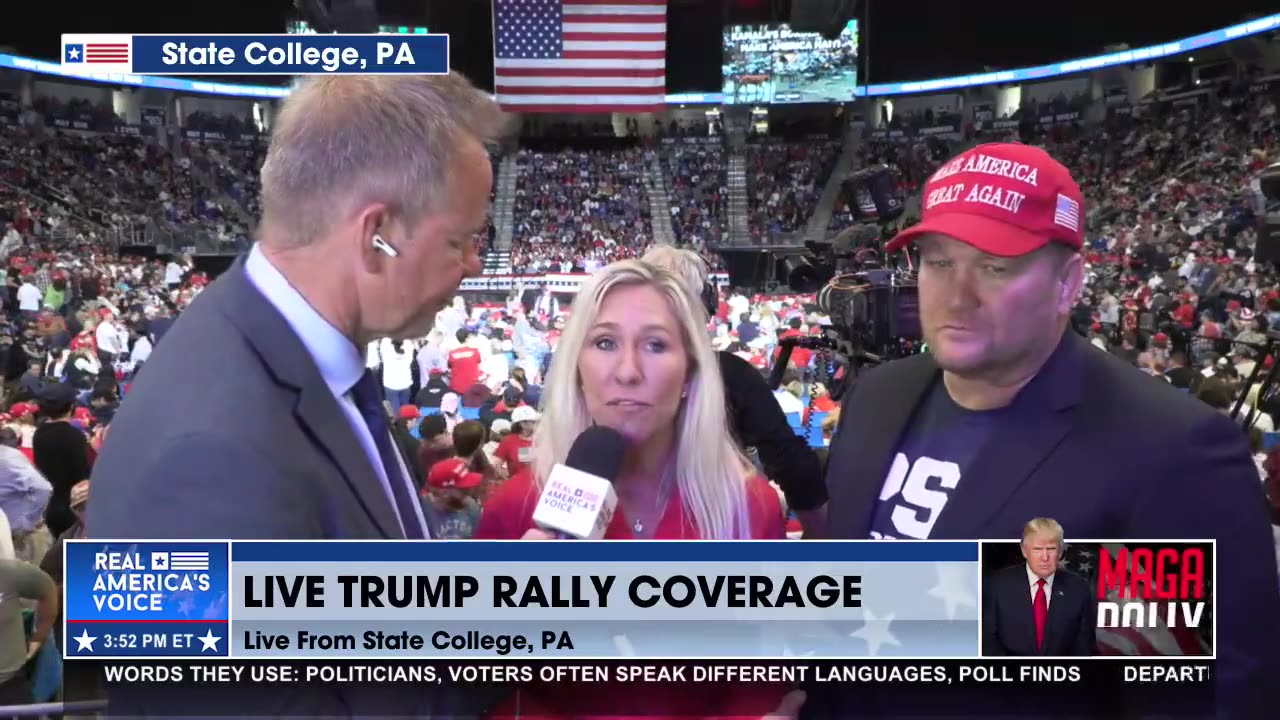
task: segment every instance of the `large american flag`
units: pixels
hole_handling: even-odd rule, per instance
[[[655,112],[665,107],[666,0],[494,0],[495,84],[496,99],[504,109],[517,112]]]

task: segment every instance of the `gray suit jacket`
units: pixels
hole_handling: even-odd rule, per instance
[[[248,280],[241,259],[201,294],[181,316],[149,358],[111,424],[109,438],[92,471],[93,495],[84,527],[89,537],[108,539],[403,539],[394,509],[347,420],[308,353],[285,319]],[[164,714],[166,707],[192,708],[236,702],[229,712],[256,715],[467,717],[481,713],[495,699],[494,692],[433,687],[403,689],[334,684],[314,687],[286,686],[252,698],[242,691],[205,693],[193,704],[192,688],[147,688],[135,697],[112,694],[113,713],[135,715]],[[415,458],[406,458],[406,465],[416,469]]]

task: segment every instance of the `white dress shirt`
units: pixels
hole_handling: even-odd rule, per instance
[[[1028,565],[1026,569],[1029,585],[1030,596],[1033,604],[1037,593],[1038,587],[1037,583],[1041,578],[1034,573]],[[1044,578],[1045,582],[1044,590],[1046,601],[1046,609],[1051,602],[1053,584],[1056,573]]]
[[[355,402],[351,391],[365,371],[365,358],[357,347],[318,313],[288,282],[261,252],[255,243],[245,263],[245,270],[249,280],[282,315],[311,356],[329,389],[343,412],[374,470],[395,517],[403,529],[392,488],[375,441]],[[401,453],[396,452],[409,498],[416,498],[418,494]],[[413,506],[424,535],[430,537],[420,503],[413,502]]]

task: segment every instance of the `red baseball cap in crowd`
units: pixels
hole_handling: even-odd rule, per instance
[[[900,233],[884,247],[886,252],[897,250],[923,235],[934,233],[957,239],[991,255],[1006,257],[1020,256],[1037,250],[1052,241],[1079,250],[1084,244],[1084,200],[1081,190],[1066,168],[1042,149],[1017,143],[991,143],[977,146],[953,158],[936,171],[924,187],[921,222]]]
[[[441,460],[432,465],[428,475],[428,485],[434,488],[441,489],[451,488],[466,489],[476,487],[484,480],[481,473],[471,471],[466,460],[455,457]]]

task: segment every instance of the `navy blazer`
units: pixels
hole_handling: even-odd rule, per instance
[[[90,537],[108,539],[403,539],[396,513],[348,421],[306,349],[285,319],[248,279],[241,259],[201,293],[178,319],[149,358],[111,424],[109,437],[92,471],[93,495],[84,526]],[[235,691],[151,686],[136,694],[117,687],[111,697],[111,714],[164,715],[167,709],[199,707],[213,714],[244,714],[277,716],[368,715],[463,718],[478,715],[498,699],[480,690],[328,684],[324,686]]]
[[[1037,649],[1033,602],[1026,564],[1018,565],[998,571],[984,583],[982,609],[982,654],[990,656],[1091,656],[1096,653],[1096,633],[1097,613],[1096,592],[1083,577],[1061,568],[1055,572],[1048,602],[1043,646]]]
[[[1012,406],[1018,421],[1004,428],[973,461],[932,528],[931,539],[1021,538],[1023,524],[1035,517],[1054,517],[1075,538],[1217,539],[1217,702],[1227,716],[1254,717],[1266,706],[1269,685],[1280,672],[1280,587],[1266,501],[1245,433],[1227,417],[1157,378],[1150,377],[1069,331],[1036,377],[1019,394]],[[874,508],[904,430],[933,383],[941,381],[941,371],[930,354],[922,354],[880,365],[859,378],[843,402],[840,428],[830,446],[827,479],[829,495],[829,534],[835,538],[867,539]],[[858,712],[855,696],[845,700],[820,687],[809,692],[814,706],[836,714]]]

